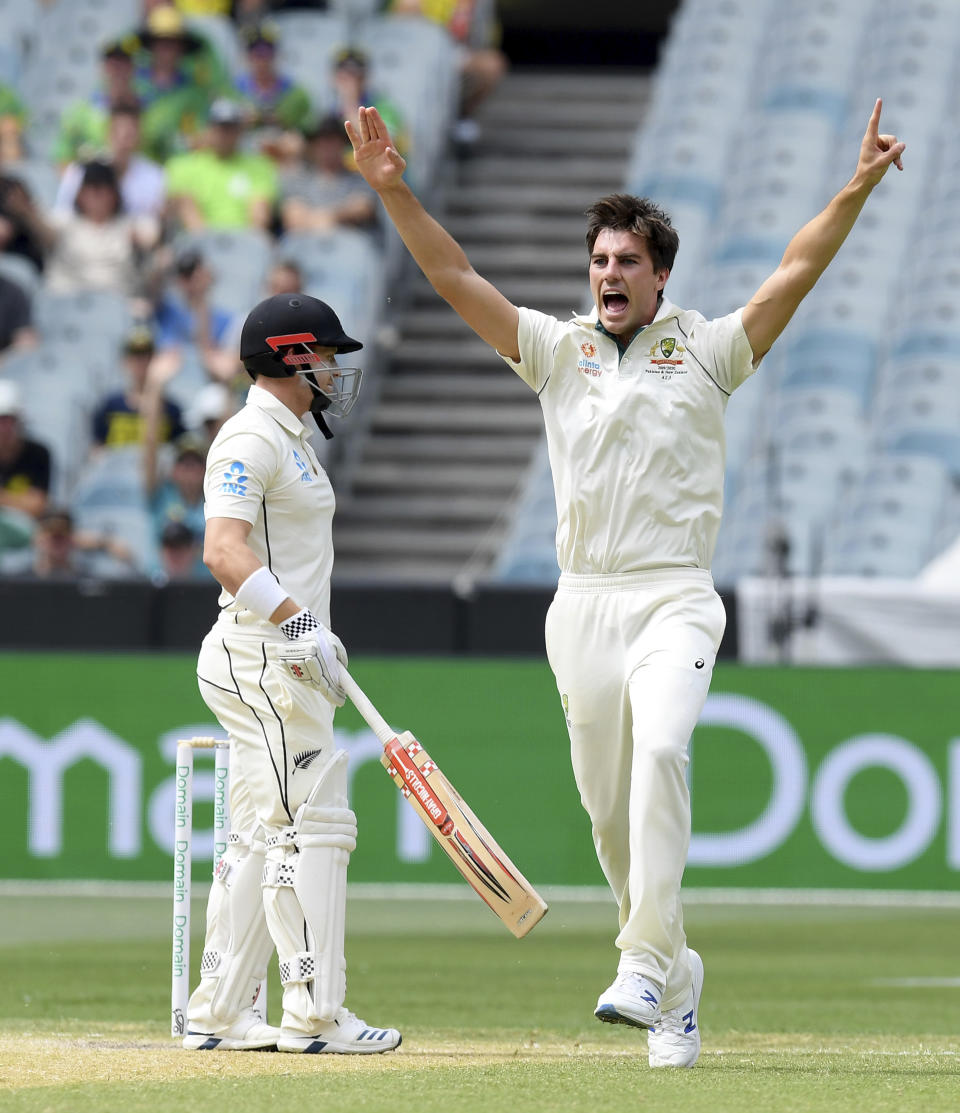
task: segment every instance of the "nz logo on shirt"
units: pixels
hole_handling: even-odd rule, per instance
[[[296,450],[292,450],[295,463],[300,470],[300,482],[312,483],[314,478],[309,469],[307,464]]]
[[[247,487],[249,479],[245,471],[245,465],[241,462],[235,460],[226,468],[220,490],[223,493],[241,496],[245,496],[249,493]]]

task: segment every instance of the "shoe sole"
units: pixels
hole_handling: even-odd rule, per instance
[[[675,1063],[665,1060],[655,1062],[649,1059],[650,1068],[660,1069],[664,1068],[685,1069],[692,1069],[699,1058],[701,1047],[701,1041],[699,1025],[699,1007],[704,981],[703,961],[696,952],[692,952],[697,957],[699,968],[699,978],[695,973],[693,978],[694,1000],[694,1013],[697,1018],[697,1041],[696,1056],[692,1063]]]
[[[337,1045],[331,1041],[313,1040],[305,1046],[301,1044],[299,1040],[295,1043],[282,1040],[278,1041],[276,1048],[279,1052],[288,1053],[313,1054],[382,1054],[398,1049],[402,1042],[402,1035],[395,1045],[381,1046],[374,1044],[363,1045],[359,1044]]]
[[[654,1028],[659,1021],[659,1018],[640,1019],[620,1011],[612,1004],[600,1004],[593,1014],[600,1022],[615,1024],[623,1024],[633,1027],[644,1029]]]

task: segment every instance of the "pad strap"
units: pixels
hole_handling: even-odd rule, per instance
[[[279,963],[280,979],[283,986],[311,981],[316,977],[317,967],[315,956],[312,952],[298,952],[286,960]]]
[[[293,887],[296,873],[296,859],[292,861],[282,861],[267,860],[264,866],[261,883],[263,887],[268,888]]]

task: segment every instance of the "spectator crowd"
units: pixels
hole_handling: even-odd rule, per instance
[[[342,123],[362,104],[376,104],[402,144],[409,143],[407,123],[397,105],[371,82],[370,59],[353,41],[330,45],[327,96],[310,93],[282,66],[281,33],[271,17],[291,9],[321,10],[325,5],[293,0],[141,0],[138,20],[97,43],[97,86],[62,108],[52,143],[31,128],[32,103],[0,64],[0,576],[149,575],[158,581],[209,578],[201,559],[204,522],[202,484],[206,451],[218,427],[242,402],[247,383],[237,357],[239,326],[250,303],[266,294],[304,288],[304,266],[295,249],[305,236],[321,239],[345,228],[382,251],[383,235],[374,196],[354,167]],[[387,1],[382,10],[442,23],[464,53],[464,106],[495,79],[496,62],[468,64],[461,28],[465,6]],[[257,281],[239,296],[229,282],[234,263],[211,246],[215,236],[235,243],[236,272],[250,270]],[[68,0],[21,0],[22,5],[54,9]],[[50,399],[65,421],[56,426],[44,419]],[[81,416],[66,411],[86,391]],[[40,382],[64,386],[41,396]]]

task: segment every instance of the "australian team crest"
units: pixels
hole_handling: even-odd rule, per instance
[[[659,345],[662,356],[668,359],[671,358],[676,348],[676,339],[672,337],[660,339]]]

